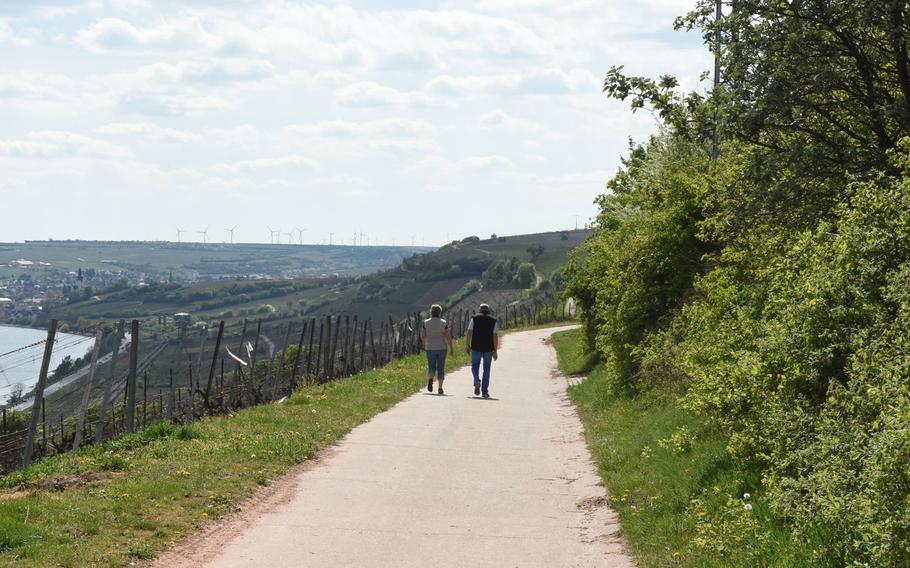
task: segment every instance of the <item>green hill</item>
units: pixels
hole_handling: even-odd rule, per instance
[[[398,317],[406,313],[426,309],[430,303],[446,301],[472,280],[482,281],[484,272],[497,261],[507,259],[514,263],[533,263],[537,282],[545,281],[565,264],[568,252],[582,242],[590,233],[586,231],[568,231],[492,238],[483,240],[473,237],[451,243],[435,251],[414,254],[403,259],[393,268],[353,277],[292,278],[272,280],[228,279],[185,284],[155,282],[112,290],[53,309],[47,314],[78,328],[86,327],[94,321],[169,316],[179,312],[189,312],[196,320],[211,321],[224,319],[230,327],[236,327],[244,319],[260,318],[275,321],[291,318],[329,314],[351,314],[363,318]],[[328,262],[326,255],[348,254],[342,261],[336,260],[334,266],[353,266],[359,261],[379,265],[401,250],[366,247],[314,247],[284,246],[290,253],[280,261],[291,271],[298,269],[292,264],[298,256],[306,257],[306,250],[318,250],[318,262]],[[517,285],[498,286],[519,293]],[[160,260],[155,267],[160,270],[166,264]],[[309,265],[317,261],[308,258],[302,264]],[[218,263],[227,263],[227,256]]]

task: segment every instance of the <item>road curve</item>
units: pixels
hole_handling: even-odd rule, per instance
[[[308,567],[373,566],[418,567],[634,567],[624,551],[618,525],[584,443],[581,424],[565,394],[566,380],[555,376],[555,352],[545,341],[554,329],[508,334],[493,373],[490,401],[474,398],[469,368],[452,373],[446,382],[446,397],[420,392],[354,430],[318,463],[295,473],[286,495],[271,507],[261,508],[254,517],[228,522],[191,544],[160,557],[152,566],[225,568],[304,566]]]

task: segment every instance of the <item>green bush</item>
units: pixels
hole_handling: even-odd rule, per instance
[[[594,236],[577,251],[567,270],[569,294],[579,302],[589,340],[607,361],[614,386],[638,392],[669,386],[680,395],[679,404],[701,417],[726,438],[728,451],[738,467],[763,479],[759,488],[774,515],[787,521],[797,537],[810,544],[817,565],[861,565],[894,567],[910,565],[910,339],[910,178],[905,141],[891,156],[894,172],[866,174],[863,180],[843,184],[842,199],[813,218],[786,216],[772,199],[743,210],[740,192],[753,193],[752,182],[743,177],[749,152],[734,155],[710,168],[698,167],[699,149],[684,138],[669,134],[633,151],[619,175],[610,183],[614,193],[600,198],[601,213]],[[698,528],[695,545],[722,555],[757,528],[733,505],[728,512],[705,520]],[[668,449],[684,453],[693,441],[686,431],[660,441]],[[727,221],[740,215],[752,220]]]

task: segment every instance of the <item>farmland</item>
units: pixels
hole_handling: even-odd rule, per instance
[[[210,350],[198,333],[201,329],[216,330],[219,321],[226,321],[225,344],[235,349],[239,342],[244,322],[253,322],[249,334],[255,333],[256,322],[262,320],[261,356],[283,348],[289,325],[298,333],[302,319],[330,315],[347,315],[378,322],[402,318],[417,311],[426,311],[430,303],[442,303],[447,310],[471,310],[483,301],[496,308],[544,294],[551,294],[560,286],[554,273],[567,263],[568,252],[589,236],[590,231],[572,231],[480,239],[471,237],[451,243],[435,251],[419,252],[371,274],[265,279],[223,279],[192,282],[147,281],[141,285],[114,286],[87,296],[74,297],[40,315],[33,325],[40,327],[50,318],[59,319],[67,330],[86,330],[97,324],[127,319],[141,319],[140,359],[167,337],[168,345],[150,366],[148,387],[151,393],[167,387],[172,368],[178,385],[185,383],[188,365],[199,366],[199,349]],[[533,264],[536,277],[526,287],[513,283],[495,285],[485,280],[489,267],[498,262]],[[80,397],[78,380],[48,398],[48,415],[68,411]],[[380,263],[379,252],[336,247],[330,254],[349,253],[350,257],[339,257],[341,263],[355,257]],[[189,251],[178,250],[170,262],[160,255],[151,269],[162,270],[180,254],[186,264],[192,260]],[[180,330],[172,315],[182,312],[191,314],[193,329]],[[116,363],[120,370],[126,367],[125,352]],[[297,247],[264,247],[272,251]],[[64,251],[68,245],[46,250]],[[106,377],[109,365],[99,371]],[[281,258],[272,264],[288,262]],[[387,254],[402,253],[390,249]],[[59,257],[47,257],[60,263]]]
[[[30,241],[25,243],[0,244],[0,278],[30,273],[68,272],[80,269],[101,272],[131,272],[151,277],[160,276],[180,281],[188,281],[246,277],[290,278],[295,277],[318,277],[335,273],[347,275],[364,274],[396,265],[415,252],[429,251],[424,247],[372,247],[263,244],[219,244],[147,242]]]
[[[226,320],[229,326],[237,326],[243,319],[262,318],[277,320],[302,316],[346,313],[364,318],[395,316],[426,308],[428,303],[444,301],[472,279],[480,279],[485,269],[496,259],[513,257],[534,264],[539,276],[545,278],[565,264],[568,252],[588,236],[588,231],[570,231],[452,242],[436,251],[417,253],[372,274],[313,278],[291,278],[259,281],[230,279],[182,284],[155,283],[140,287],[130,287],[68,304],[52,311],[51,315],[78,327],[85,327],[93,321],[152,317],[186,311],[202,321]],[[321,247],[338,249],[350,254],[339,261],[353,264],[371,247]],[[373,251],[372,261],[379,266],[396,258],[392,249],[384,252]],[[292,262],[292,256],[279,262]]]

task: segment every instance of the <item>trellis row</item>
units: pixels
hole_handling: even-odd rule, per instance
[[[185,425],[199,418],[269,402],[288,396],[302,384],[322,383],[386,365],[395,359],[421,352],[419,332],[423,314],[415,312],[396,322],[392,316],[379,322],[344,315],[304,318],[299,325],[299,335],[292,334],[293,323],[282,326],[284,341],[265,363],[257,358],[264,323],[257,320],[255,338],[247,338],[248,322],[244,321],[238,351],[242,356],[247,340],[253,344],[249,360],[234,364],[232,371],[225,373],[224,342],[224,322],[220,322],[204,386],[201,380],[205,331],[200,338],[200,350],[195,367],[191,364],[184,370],[185,385],[178,385],[180,372],[169,368],[164,383],[168,388],[148,393],[148,370],[143,373],[141,398],[137,390],[137,365],[139,349],[139,320],[130,321],[130,349],[127,375],[117,381],[116,352],[103,383],[101,400],[97,409],[91,408],[88,403],[94,380],[98,354],[94,353],[78,412],[52,426],[45,421],[43,397],[37,398],[31,409],[27,429],[7,428],[6,410],[0,430],[0,471],[8,471],[16,466],[27,467],[33,459],[69,451],[77,452],[81,445],[98,443],[161,421]],[[534,301],[502,307],[497,313],[502,330],[569,320],[572,316],[561,302],[542,302]],[[447,315],[454,338],[463,338],[472,314],[466,309]],[[49,326],[48,336],[50,348],[46,349],[36,393],[43,393],[57,323],[55,319]]]

